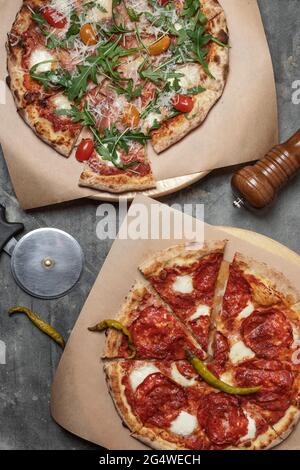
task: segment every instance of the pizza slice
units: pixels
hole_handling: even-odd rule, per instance
[[[219,271],[222,263],[226,241],[215,241],[209,242],[198,248],[194,244],[188,245],[178,245],[158,253],[151,257],[138,268],[156,290],[164,301],[171,307],[174,312],[185,324],[193,333],[204,350],[207,351],[215,291]]]
[[[19,109],[19,113],[35,133],[44,141],[65,157],[69,156],[77,140],[82,129],[82,124],[73,122],[68,116],[60,115],[58,111],[71,109],[72,104],[63,93],[58,93],[37,100]]]
[[[154,291],[137,281],[115,319],[128,329],[131,335],[133,343],[136,349],[136,358],[151,359],[170,359],[177,360],[186,358],[185,349],[191,349],[198,357],[205,358],[205,353],[184,326],[172,313],[169,308],[165,305]],[[103,358],[124,358],[129,357],[131,353],[128,347],[128,343],[125,337],[119,331],[109,330],[107,337]]]
[[[155,151],[159,153],[163,151],[180,140],[191,131],[202,124],[210,111],[219,99],[223,92],[226,82],[228,73],[229,51],[227,46],[228,42],[228,33],[225,14],[222,12],[207,23],[207,34],[210,34],[215,39],[207,44],[206,50],[207,52],[206,58],[207,64],[205,67],[197,62],[188,63],[181,65],[177,65],[175,71],[178,75],[178,90],[169,97],[169,115],[165,112],[161,113],[160,119],[157,117],[158,124],[162,121],[161,125],[151,131],[151,142]]]
[[[277,444],[278,438],[277,434],[255,410],[244,404],[240,398],[217,391],[206,384],[195,372],[189,363],[185,361],[118,361],[105,364],[104,368],[110,392],[122,420],[130,429],[133,436],[155,449],[200,450],[241,449],[263,449]]]
[[[255,358],[289,361],[292,368],[297,369],[298,365],[297,348],[299,348],[300,328],[300,322],[299,309],[296,304],[299,298],[299,294],[282,274],[262,263],[237,253],[227,272],[223,271],[224,293],[220,311],[215,321],[216,329],[228,338],[230,351],[229,356],[232,363],[237,364],[243,360]]]

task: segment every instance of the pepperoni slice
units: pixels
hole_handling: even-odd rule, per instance
[[[210,303],[212,300],[214,294],[214,290],[216,282],[223,256],[222,254],[217,253],[201,260],[199,267],[196,272],[193,278],[193,283],[194,287],[197,291],[198,295],[201,294],[201,298],[204,303]]]
[[[229,346],[228,339],[221,333],[217,331],[214,338],[213,347],[213,361],[209,364],[209,368],[215,375],[220,376],[223,371],[228,360],[229,354]]]
[[[256,403],[264,409],[272,411],[284,411],[290,406],[291,400],[291,393],[294,377],[291,371],[280,361],[270,360],[257,359],[248,361],[236,368],[234,374],[236,383],[241,387],[260,386],[263,388],[258,393],[246,399]]]
[[[274,308],[269,309],[260,311],[255,311],[247,318],[242,322],[241,332],[245,343],[250,348],[260,357],[268,359],[276,359],[282,350],[291,346],[293,339],[292,328],[286,316],[279,310]]]
[[[242,271],[236,268],[231,266],[227,285],[225,294],[223,300],[223,304],[222,315],[224,318],[233,319],[245,308],[249,300],[251,300],[251,288],[249,284],[243,275]]]
[[[198,418],[199,422],[204,428],[208,436],[212,443],[218,446],[234,445],[238,443],[239,439],[247,433],[248,421],[241,408],[238,399],[235,397],[227,395],[224,393],[211,393],[207,396],[202,397],[198,411]]]
[[[144,424],[162,427],[169,427],[170,423],[178,416],[183,407],[187,406],[187,397],[184,389],[171,380],[160,373],[155,373],[148,376],[138,387],[135,394],[135,410],[143,423]]]
[[[210,317],[208,316],[203,316],[195,320],[191,321],[188,322],[189,327],[192,329],[193,333],[203,349],[207,352],[208,345],[208,341],[210,325]]]
[[[190,349],[195,350],[195,348],[186,335],[184,330],[179,322],[163,307],[159,307],[149,306],[140,312],[138,319],[134,321],[130,328],[134,344],[136,345],[138,356],[143,358],[170,359],[174,360],[179,359],[185,359],[185,349]]]
[[[179,372],[185,377],[190,379],[196,376],[197,374],[195,371],[195,370],[191,364],[189,362],[185,361],[180,361],[176,363],[176,366]]]

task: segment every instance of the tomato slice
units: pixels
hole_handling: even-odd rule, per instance
[[[158,0],[158,4],[161,6],[165,6],[168,2],[169,3],[170,0]]]
[[[90,23],[87,23],[83,25],[80,30],[80,37],[83,43],[88,46],[95,45],[96,45],[98,41],[97,39],[97,35],[94,28],[93,27]]]
[[[149,54],[152,56],[156,56],[159,55],[164,52],[168,49],[171,43],[171,39],[167,34],[160,39],[152,44],[148,47]]]
[[[129,104],[125,106],[124,111],[122,116],[122,120],[123,124],[130,127],[134,127],[138,126],[140,118],[139,112],[137,108],[133,104],[129,103]]]
[[[173,107],[178,111],[186,113],[192,111],[194,104],[193,99],[192,97],[188,95],[176,94],[172,100],[171,102]]]
[[[42,10],[42,14],[46,21],[52,26],[59,29],[63,29],[66,26],[67,22],[67,18],[60,12],[50,7],[47,7]]]
[[[94,143],[92,139],[86,138],[88,139],[82,139],[76,151],[76,159],[81,162],[84,161],[88,160],[90,158],[94,151]]]

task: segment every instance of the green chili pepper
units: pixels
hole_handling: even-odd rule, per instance
[[[58,332],[50,325],[41,319],[40,320],[39,316],[29,309],[21,306],[17,306],[10,309],[8,312],[9,315],[16,313],[22,313],[26,315],[38,329],[47,335],[51,338],[60,346],[64,349],[65,345],[65,342],[61,334]]]
[[[89,327],[88,330],[91,331],[101,332],[109,328],[116,329],[114,330],[120,331],[127,337],[128,341],[128,346],[132,353],[129,357],[131,359],[135,357],[136,355],[136,349],[133,343],[131,334],[128,329],[124,326],[118,321],[117,320],[105,319],[93,327]]]
[[[253,394],[259,391],[261,388],[260,386],[256,387],[246,388],[235,387],[225,383],[219,379],[212,373],[209,370],[203,362],[189,351],[186,351],[186,355],[187,359],[197,372],[204,380],[206,382],[211,386],[229,394],[236,395],[244,395]]]

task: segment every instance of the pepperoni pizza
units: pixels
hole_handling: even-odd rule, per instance
[[[270,448],[280,443],[292,430],[300,416],[300,379],[297,353],[300,312],[297,306],[300,296],[283,275],[264,264],[237,253],[231,264],[223,260],[226,241],[212,241],[199,248],[194,245],[178,245],[150,256],[139,268],[150,285],[139,282],[132,288],[116,319],[127,329],[136,350],[133,359],[126,338],[120,331],[109,329],[103,356],[108,387],[122,421],[128,426],[133,436],[155,449],[190,449],[195,450],[242,449],[257,450]],[[216,384],[211,384],[187,359],[187,350],[197,356],[216,379],[235,388],[226,392]],[[253,393],[238,393],[237,387],[247,388],[260,387]]]
[[[227,24],[223,9],[217,0],[120,0],[24,0],[8,36],[8,81],[19,113],[36,134],[63,156],[69,157],[79,138],[75,156],[79,162],[84,162],[85,167],[79,179],[79,185],[118,193],[130,190],[140,190],[155,187],[155,181],[146,152],[146,144],[150,140],[157,154],[178,141],[202,123],[223,92],[227,80],[229,57]]]

